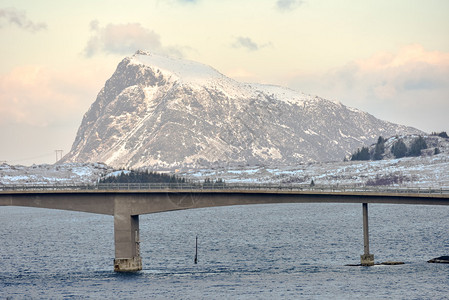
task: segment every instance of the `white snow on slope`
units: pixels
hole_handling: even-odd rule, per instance
[[[214,81],[214,79],[222,80],[225,76],[211,67],[197,62],[174,58],[166,57],[148,53],[149,52],[138,51],[132,58],[131,63],[138,65],[143,65],[160,70],[166,77],[175,76],[177,79],[192,83],[196,83],[200,85],[206,84]]]
[[[229,169],[222,168],[214,170],[207,169],[182,171],[177,174],[199,181],[202,181],[207,178],[214,180],[220,178],[229,183],[273,183],[285,185],[291,184],[308,186],[313,179],[316,186],[383,186],[425,188],[449,188],[449,154],[444,153],[433,156],[371,161],[320,163],[303,164],[295,166],[286,166],[277,168],[257,167],[245,167]]]
[[[288,185],[301,185],[308,186],[313,180],[317,188],[321,186],[380,186],[422,188],[449,188],[449,153],[442,153],[438,155],[364,162],[360,161],[355,162],[314,163],[274,168],[260,166],[256,167],[242,167],[207,169],[177,170],[175,174],[181,177],[185,177],[193,181],[203,181],[207,178],[213,180],[222,179],[228,183],[254,183],[258,184],[269,183]],[[0,187],[15,185],[52,185],[56,184],[77,185],[95,184],[102,177],[117,176],[124,172],[128,174],[128,170],[116,170],[103,164],[69,164],[47,165],[34,165],[30,167],[1,164],[0,169]]]
[[[30,166],[12,165],[4,164],[0,165],[0,190],[3,185],[9,186],[14,185],[82,185],[95,184],[100,177],[106,174],[113,172],[113,169],[103,164],[95,163],[68,163],[66,164],[47,165],[47,164]]]
[[[246,98],[256,98],[261,93],[274,96],[276,99],[292,104],[301,104],[306,100],[312,100],[314,97],[281,86],[260,84],[255,83],[247,84],[236,81],[224,75],[212,67],[196,62],[182,59],[172,58],[162,56],[142,51],[138,51],[132,57],[131,64],[142,65],[153,68],[160,71],[166,77],[180,82],[192,84],[198,87],[212,87],[221,90],[225,94],[233,98],[241,97]]]

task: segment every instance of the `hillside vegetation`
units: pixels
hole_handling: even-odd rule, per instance
[[[448,154],[449,146],[449,138],[445,132],[435,133],[426,136],[418,135],[396,136],[385,139],[381,136],[378,139],[377,143],[369,146],[363,147],[352,154],[350,158],[351,161],[376,160],[409,157],[428,156],[437,155],[443,152]]]

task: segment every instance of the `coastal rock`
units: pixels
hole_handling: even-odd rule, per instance
[[[404,264],[404,262],[396,261],[385,261],[387,262],[382,262],[381,265],[399,265]]]
[[[449,263],[449,256],[439,256],[441,257],[434,258],[426,262],[431,263]]]

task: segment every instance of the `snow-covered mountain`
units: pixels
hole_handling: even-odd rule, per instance
[[[199,63],[184,60],[168,58],[139,51],[134,55],[122,60],[84,117],[71,150],[64,158],[62,162],[103,162],[114,167],[142,167],[146,166],[160,168],[199,167],[210,167],[224,165],[289,165],[307,162],[341,160],[357,147],[374,142],[379,135],[386,136],[420,133],[417,129],[382,121],[369,114],[342,104],[277,86],[241,83],[227,77],[210,67]]]

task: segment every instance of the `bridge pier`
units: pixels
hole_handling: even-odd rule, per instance
[[[115,248],[114,271],[119,272],[134,272],[142,269],[142,262],[140,254],[139,227],[139,215],[115,214],[114,217],[114,230]]]
[[[374,264],[374,255],[370,254],[369,247],[369,237],[368,216],[368,206],[367,202],[362,204],[363,214],[363,225],[364,245],[364,253],[361,257],[361,265],[364,266],[373,266]]]

